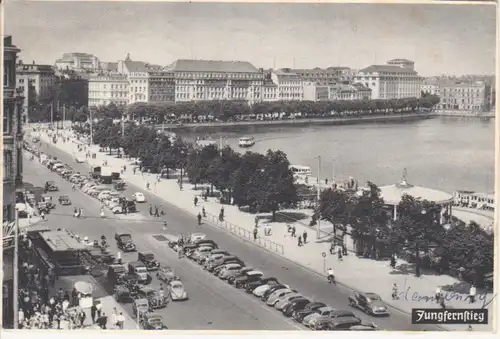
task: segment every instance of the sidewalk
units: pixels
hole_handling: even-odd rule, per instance
[[[390,305],[409,314],[412,308],[435,308],[439,307],[433,299],[436,287],[441,286],[442,291],[447,291],[446,302],[448,308],[479,308],[487,304],[492,319],[495,302],[490,302],[493,294],[480,294],[475,304],[470,305],[466,299],[470,287],[450,276],[424,275],[417,278],[413,273],[413,266],[399,259],[395,271],[390,267],[388,262],[359,258],[352,254],[344,257],[340,262],[335,255],[329,255],[329,242],[316,242],[315,231],[298,221],[278,220],[274,223],[269,223],[273,233],[269,236],[263,236],[263,225],[269,214],[259,214],[259,244],[265,243],[264,238],[283,246],[283,253],[276,252],[285,258],[324,276],[326,268],[333,268],[339,283],[360,291],[377,293]],[[195,215],[204,207],[207,214],[218,216],[221,206],[214,197],[205,202],[201,199],[198,207],[193,206],[193,197],[203,192],[199,189],[194,190],[192,185],[185,183],[183,191],[179,190],[176,180],[163,179],[155,185],[156,175],[136,173],[132,175],[131,164],[126,160],[117,158],[98,152],[99,146],[93,146],[90,151],[96,154],[96,159],[89,160],[89,165],[102,165],[103,160],[107,160],[110,167],[117,168],[127,164],[127,171],[123,176],[124,180],[145,189],[146,181],[151,183],[151,192],[173,205]],[[255,215],[240,211],[236,206],[224,205],[225,219],[230,224],[235,225],[251,234],[255,224]],[[297,237],[306,231],[308,235],[308,243],[301,247],[297,247],[297,238],[292,238],[286,229],[287,222],[295,225]],[[65,143],[60,142],[55,146],[69,154],[77,154],[77,145],[70,141]],[[300,219],[305,224],[310,220],[304,211],[293,210],[287,212],[296,219]],[[395,282],[399,289],[399,300],[392,300],[392,286]],[[490,319],[490,325],[475,326],[474,330],[490,331],[493,326]],[[455,330],[465,330],[466,326],[446,326]],[[46,134],[42,134],[42,141],[50,142]],[[328,229],[330,225],[323,221],[322,226]],[[347,243],[347,247],[352,249],[352,243]],[[231,228],[220,224],[216,226]],[[214,217],[213,223],[219,222]],[[322,253],[327,254],[324,259]]]

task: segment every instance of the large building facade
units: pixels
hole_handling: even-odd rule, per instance
[[[55,67],[59,70],[73,70],[83,72],[96,72],[100,70],[100,64],[99,59],[95,56],[91,54],[85,53],[64,53],[62,58],[56,60]]]
[[[484,81],[464,82],[448,82],[450,81],[440,83],[436,94],[440,96],[440,102],[436,108],[443,110],[459,110],[477,112],[481,112],[490,110],[490,104],[491,102],[490,97],[491,89]]]
[[[30,64],[24,64],[20,60],[16,68],[16,79],[18,87],[24,87],[28,83],[32,84],[35,90],[37,97],[37,101],[42,102],[46,100],[50,100],[52,98],[56,84],[57,79],[54,68],[50,65],[43,65],[34,63]]]
[[[302,101],[304,96],[304,89],[303,85],[304,81],[299,75],[288,68],[281,69],[272,71],[271,76],[272,81],[277,85],[277,99],[280,101]]]
[[[235,61],[185,60],[181,59],[174,62],[170,67],[174,74],[175,78],[175,101],[234,100],[240,100],[249,102],[250,104],[260,102],[262,98],[262,87],[264,78],[263,73],[247,62]]]
[[[3,253],[3,302],[3,321],[4,325],[9,323],[13,317],[12,288],[12,262],[13,257],[12,248],[12,237],[14,228],[16,197],[16,187],[22,186],[22,153],[23,133],[21,115],[23,100],[21,92],[17,87],[16,78],[16,62],[17,56],[20,51],[13,43],[11,36],[5,36],[3,41],[4,45],[3,86],[3,195],[2,199],[3,211],[3,225],[2,229]]]
[[[422,79],[414,69],[414,62],[406,59],[395,59],[388,61],[386,65],[372,65],[358,71],[354,78],[354,82],[359,83],[372,90],[372,99],[396,99],[413,97],[417,98],[421,96],[421,89]]]
[[[103,74],[90,77],[88,81],[88,106],[91,107],[106,106],[112,103],[118,106],[129,104],[129,81],[126,75],[116,74]]]

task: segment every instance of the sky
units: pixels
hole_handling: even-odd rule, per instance
[[[68,52],[82,52],[94,54],[102,61],[123,60],[129,52],[132,59],[166,66],[177,59],[237,60],[248,61],[258,68],[305,68],[343,66],[359,69],[375,64],[383,64],[390,59],[403,58],[413,60],[417,71],[424,76],[440,75],[495,74],[495,53],[496,9],[493,5],[391,4],[297,4],[205,3],[113,2],[37,1],[11,0],[4,2],[4,33],[13,36],[13,43],[23,50],[19,57],[26,63],[54,64],[55,60]]]

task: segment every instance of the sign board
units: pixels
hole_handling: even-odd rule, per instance
[[[322,252],[322,257],[325,258],[326,257],[326,253],[324,252]]]
[[[8,249],[14,246],[14,237],[6,237],[8,238],[3,238],[3,250]]]

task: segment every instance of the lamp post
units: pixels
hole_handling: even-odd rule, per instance
[[[319,156],[317,157],[318,161],[318,168],[317,187],[317,199],[318,209],[320,205],[320,193],[321,195],[320,187],[321,167],[321,156]],[[320,238],[321,216],[318,216],[317,220],[316,221],[316,236],[318,240]]]

